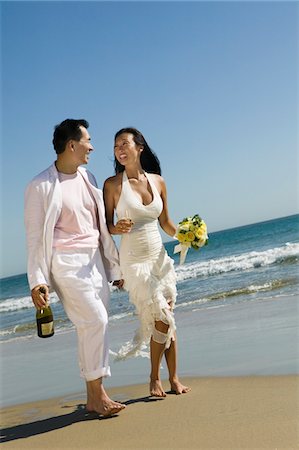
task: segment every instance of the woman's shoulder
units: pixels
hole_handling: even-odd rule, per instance
[[[152,181],[156,187],[160,195],[165,191],[165,184],[164,180],[162,176],[158,174],[151,173],[147,175],[150,175]]]
[[[121,185],[122,181],[122,173],[119,173],[106,179],[104,183],[104,187],[109,188],[114,188],[120,185]]]
[[[165,185],[165,182],[162,176],[158,174],[152,173],[148,174],[150,175],[152,179],[155,183],[156,184],[161,185],[159,186]]]

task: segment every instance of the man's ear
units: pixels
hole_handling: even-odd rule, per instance
[[[72,151],[74,151],[74,145],[75,141],[73,140],[69,140],[67,143],[66,148],[68,148]]]

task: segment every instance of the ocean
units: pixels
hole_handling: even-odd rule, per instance
[[[172,254],[176,241],[165,243],[166,249],[175,262],[178,294],[175,310],[180,311],[222,308],[232,304],[265,300],[271,296],[281,300],[286,296],[295,298],[299,291],[299,215],[286,217],[217,232],[209,233],[209,244],[198,251],[190,249],[184,265],[178,265],[179,255]],[[36,335],[35,312],[31,299],[26,274],[1,279],[0,304],[0,342],[25,340]],[[134,307],[130,303],[126,292],[113,289],[111,293],[110,312],[110,323],[121,323],[130,320],[134,314]],[[74,328],[65,314],[61,303],[55,294],[51,294],[51,305],[55,320],[55,333],[62,333]]]

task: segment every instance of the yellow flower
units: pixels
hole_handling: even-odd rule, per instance
[[[188,242],[190,242],[194,241],[195,237],[195,234],[191,231],[187,231],[189,232],[185,233],[187,243]]]
[[[185,242],[186,240],[186,235],[187,234],[183,233],[178,232],[176,236],[180,243],[181,242]]]
[[[200,239],[204,238],[204,237],[206,234],[206,230],[204,230],[201,226],[200,228],[196,230],[195,235],[198,239]]]
[[[205,222],[203,221],[202,220],[201,228],[206,231],[207,231],[207,226]]]

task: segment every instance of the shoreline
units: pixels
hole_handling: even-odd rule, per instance
[[[178,372],[181,377],[202,377],[295,375],[299,373],[298,322],[299,298],[297,297],[272,298],[231,305],[218,309],[210,308],[177,312],[176,317],[178,341]],[[85,384],[78,374],[77,351],[77,339],[74,330],[63,334],[58,334],[46,341],[36,337],[16,343],[8,342],[1,345],[1,406],[5,407],[48,398],[61,397],[85,390]],[[125,361],[116,362],[110,356],[110,363],[112,375],[104,380],[105,389],[144,383],[148,381],[150,365],[148,358],[131,358]],[[126,323],[110,323],[110,349],[116,352],[121,344],[132,338],[138,319],[132,318]],[[168,379],[166,363],[162,359],[161,380]]]
[[[299,414],[299,375],[278,375],[273,376],[211,377],[182,378],[183,382],[193,388],[190,393],[177,396],[170,393],[167,381],[162,382],[168,394],[165,399],[149,397],[147,384],[116,387],[107,389],[109,395],[115,400],[125,403],[127,407],[119,415],[104,419],[94,414],[87,414],[84,407],[85,393],[64,396],[12,406],[1,409],[2,429],[1,443],[5,447],[18,450],[47,448],[56,450],[71,449],[146,449],[204,449],[208,448],[238,450],[242,448],[253,449],[291,449],[298,448],[299,428],[297,421]]]

